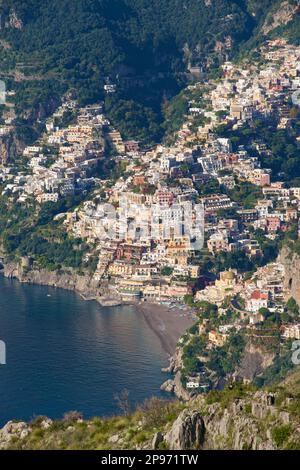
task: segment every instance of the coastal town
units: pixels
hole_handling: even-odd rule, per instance
[[[36,143],[24,149],[22,163],[17,172],[9,165],[0,169],[2,196],[21,205],[57,204],[65,198],[80,197],[79,204],[70,210],[56,214],[54,220],[71,238],[84,240],[89,248],[83,257],[96,260],[91,279],[98,287],[100,297],[102,285],[109,286],[110,296],[126,303],[147,302],[185,309],[186,304],[197,311],[197,329],[181,340],[184,344],[196,335],[205,339],[205,348],[209,351],[226,346],[233,332],[243,331],[254,336],[264,326],[279,335],[282,342],[300,338],[299,310],[291,294],[292,282],[286,279],[283,265],[277,256],[282,243],[297,245],[299,234],[300,182],[267,165],[274,158],[266,140],[253,138],[249,130],[266,125],[270,118],[276,120],[278,133],[291,129],[300,113],[298,95],[300,88],[300,48],[289,44],[283,39],[269,40],[260,50],[258,60],[240,65],[225,61],[218,78],[195,81],[187,87],[188,109],[183,124],[170,145],[162,144],[146,149],[136,141],[125,141],[106,116],[102,103],[79,108],[75,100],[66,95],[62,104],[46,123],[46,131]],[[185,388],[206,390],[211,384],[202,359],[200,367],[186,369]],[[13,121],[0,126],[0,135],[11,132]],[[116,84],[105,85],[105,94],[115,93]],[[295,133],[294,146],[299,149],[300,134]],[[66,116],[71,116],[70,123],[66,122]],[[114,163],[108,169],[108,161]]]

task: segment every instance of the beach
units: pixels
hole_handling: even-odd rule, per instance
[[[170,355],[174,354],[178,340],[184,333],[188,329],[195,323],[196,318],[191,309],[184,307],[180,308],[179,306],[170,307],[166,305],[146,303],[140,303],[137,307],[138,311],[143,314],[147,323],[152,330],[160,339],[163,349]]]

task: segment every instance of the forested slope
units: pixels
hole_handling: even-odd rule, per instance
[[[259,41],[260,28],[273,5],[285,2],[246,0],[48,0],[1,0],[0,5],[0,72],[10,85],[17,89],[16,103],[19,116],[34,119],[37,114],[31,111],[42,103],[47,113],[50,101],[57,102],[62,94],[68,90],[73,90],[82,103],[92,102],[104,98],[103,85],[108,80],[118,83],[118,93],[108,100],[107,107],[117,125],[129,114],[132,124],[131,134],[143,140],[148,132],[153,140],[159,139],[163,133],[162,126],[161,104],[179,92],[186,83],[190,66],[198,65],[206,72],[218,66],[222,61],[235,55],[241,46],[254,36]],[[140,123],[144,123],[144,128],[140,129]]]

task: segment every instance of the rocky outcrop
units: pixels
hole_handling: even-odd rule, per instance
[[[204,449],[262,450],[274,450],[278,448],[278,444],[274,442],[272,428],[280,429],[285,426],[290,426],[291,418],[289,411],[281,411],[276,405],[276,394],[263,391],[259,391],[244,398],[234,398],[226,407],[218,400],[212,404],[207,404],[206,397],[202,396],[187,404],[193,408],[188,408],[181,412],[169,430],[163,433],[156,433],[152,441],[152,448],[156,449],[164,446],[171,450]],[[299,438],[299,430],[296,423],[296,437]]]
[[[16,156],[20,154],[24,147],[16,138],[14,134],[13,130],[1,136],[0,137],[0,162],[3,166],[4,165],[13,161]]]
[[[162,433],[160,432],[159,432],[155,434],[152,441],[152,447],[154,450],[158,449],[163,442],[164,441],[164,437]]]
[[[28,436],[31,431],[30,427],[27,423],[23,422],[17,422],[9,421],[0,431],[0,449],[5,449],[13,439],[19,439],[21,440]]]
[[[285,269],[284,287],[286,291],[290,294],[289,296],[294,298],[300,306],[300,256],[295,253],[290,249],[286,245],[281,251],[279,256],[279,260],[283,265]]]
[[[9,27],[20,30],[23,29],[23,23],[22,19],[18,16],[17,12],[13,8],[10,13],[7,21],[6,26]]]
[[[182,450],[259,450],[300,449],[300,436],[299,417],[295,411],[299,406],[299,372],[294,377],[292,393],[287,387],[283,395],[283,385],[272,393],[262,390],[254,392],[239,386],[235,389],[230,389],[210,395],[201,395],[184,404],[175,400],[166,405],[163,400],[159,409],[157,400],[150,406],[122,419],[126,426],[119,426],[120,422],[116,417],[92,419],[86,422],[76,418],[77,413],[72,412],[60,422],[53,423],[50,419],[43,417],[37,418],[29,424],[23,422],[17,423],[10,421],[0,432],[0,449],[81,449],[83,444],[88,449],[99,448],[120,450],[131,449],[142,450],[159,449]],[[104,434],[100,433],[99,419],[104,425]],[[169,416],[174,416],[171,422]]]
[[[164,440],[168,446],[169,450],[175,450],[198,449],[201,447],[204,441],[205,428],[203,419],[198,410],[184,410],[178,417],[174,423],[171,429],[165,434]]]
[[[32,269],[30,259],[23,257],[19,263],[15,262],[4,263],[4,277],[15,278],[24,283],[43,285],[75,291],[82,295],[85,299],[90,300],[94,299],[97,300],[104,305],[116,305],[117,301],[111,298],[112,297],[108,287],[103,284],[99,288],[98,281],[95,281],[89,274],[80,275],[71,270],[59,271],[48,271],[44,269]]]
[[[23,112],[22,117],[30,123],[33,123],[37,121],[43,121],[49,116],[56,110],[60,103],[59,99],[49,98],[47,102],[38,102],[35,106],[28,109]],[[22,81],[30,78],[19,73],[17,76],[15,76],[16,81]],[[31,76],[31,79],[39,80],[42,78],[38,76]]]
[[[173,379],[169,379],[162,384],[161,389],[166,392],[173,393],[180,399],[185,401],[190,399],[191,395],[183,386],[181,380],[181,370],[183,366],[183,351],[181,347],[177,347],[175,353],[169,359],[169,366],[161,370],[164,372],[170,373],[174,375]]]
[[[289,410],[289,406],[294,403],[295,398],[287,398],[283,403],[280,398],[280,393],[276,392],[257,391],[247,393],[242,397],[229,399],[225,406],[221,393],[213,404],[208,403],[206,396],[202,395],[187,403],[187,408],[181,413],[168,431],[163,433],[158,433],[154,436],[151,448],[166,448],[179,450],[188,449],[212,449],[219,450],[223,449],[244,450],[273,450],[299,442],[300,447],[300,431],[298,419],[293,419],[293,416]],[[276,439],[276,434],[274,430],[285,433],[284,442]]]
[[[179,370],[175,375],[173,379],[169,379],[161,385],[161,390],[166,392],[173,393],[177,396],[176,397],[184,401],[185,401],[189,400],[192,396],[192,394],[187,391],[183,386],[181,380],[181,374]]]
[[[275,405],[275,395],[273,394],[267,394],[263,392],[258,392],[254,394],[254,399],[251,404],[251,410],[252,416],[253,416],[258,419],[265,419],[269,412],[270,413],[274,415],[278,412],[277,411]]]
[[[266,351],[264,347],[253,343],[249,340],[245,348],[241,362],[236,374],[239,378],[245,379],[252,382],[254,378],[261,374],[262,372],[272,364],[276,355],[275,351],[271,352]]]
[[[8,13],[4,13],[0,15],[0,29],[7,28],[17,29],[19,30],[23,29],[23,22],[19,15],[17,13],[15,9],[11,9]]]
[[[276,394],[269,393],[264,391],[258,391],[251,396],[251,400],[244,398],[240,398],[234,399],[224,410],[219,402],[208,406],[202,405],[205,411],[204,415],[205,435],[205,439],[204,448],[209,449],[260,450],[273,450],[277,448],[277,444],[273,440],[271,432],[273,428],[285,426],[289,421],[291,415],[287,412],[282,413],[276,406]]]
[[[174,385],[174,380],[170,379],[169,379],[163,383],[160,388],[163,391],[170,393],[174,393],[175,383]]]
[[[297,1],[295,5],[288,1],[280,2],[280,5],[277,5],[275,10],[271,11],[269,15],[267,15],[266,19],[262,27],[262,32],[266,35],[274,29],[282,25],[285,25],[290,22],[299,11],[300,7],[300,1]]]
[[[177,347],[175,353],[170,359],[170,364],[169,371],[175,373],[182,369],[183,365],[183,351],[182,347]]]

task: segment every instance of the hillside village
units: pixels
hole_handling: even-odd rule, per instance
[[[268,160],[272,160],[272,151],[264,140],[251,138],[243,145],[235,136],[266,122],[271,118],[276,122],[278,132],[293,129],[300,112],[296,94],[300,87],[300,49],[281,40],[270,41],[261,48],[258,61],[239,65],[229,62],[223,64],[221,77],[191,84],[188,88],[189,110],[173,144],[168,146],[162,144],[149,149],[142,149],[137,141],[125,141],[106,116],[102,103],[78,109],[77,102],[68,97],[46,124],[46,133],[32,146],[26,147],[23,153],[23,164],[16,174],[14,167],[7,166],[0,169],[2,196],[22,205],[56,204],[63,198],[79,195],[82,202],[70,211],[56,214],[55,219],[72,238],[85,240],[89,248],[85,258],[96,257],[97,261],[92,276],[101,293],[101,283],[108,282],[112,296],[125,302],[156,302],[172,306],[186,303],[196,309],[199,319],[195,335],[205,339],[208,350],[224,347],[234,333],[249,331],[253,334],[265,326],[279,334],[282,342],[300,338],[299,310],[293,301],[285,281],[284,266],[276,259],[281,243],[297,244],[300,207],[300,182],[268,166]],[[187,388],[207,388],[211,383],[202,365],[197,364],[186,372]],[[108,157],[117,171],[106,172]],[[0,134],[11,131],[12,124],[0,127]],[[63,125],[65,114],[74,116],[69,124]],[[299,149],[300,135],[295,132],[294,146]],[[114,86],[106,87],[105,93],[114,93]],[[191,335],[182,341],[190,341]]]

